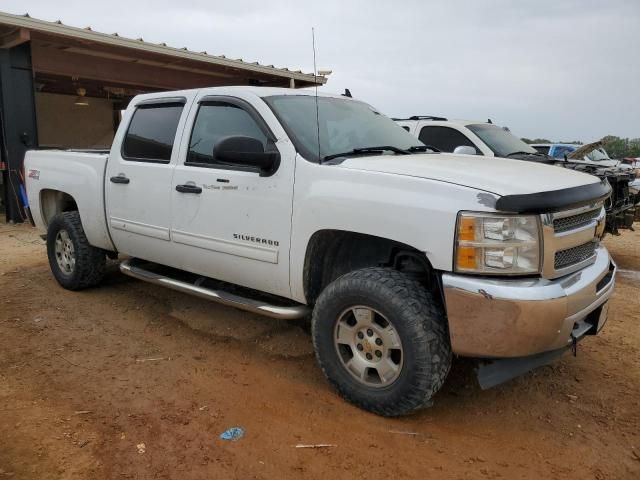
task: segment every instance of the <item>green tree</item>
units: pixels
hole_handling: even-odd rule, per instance
[[[603,138],[605,148],[611,158],[640,157],[640,138],[621,138],[613,135],[609,135]]]

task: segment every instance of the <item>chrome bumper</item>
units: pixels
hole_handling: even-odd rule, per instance
[[[445,273],[442,278],[452,349],[457,355],[489,358],[520,357],[562,348],[571,343],[573,330],[584,326],[585,322],[594,323],[591,334],[599,330],[606,319],[606,309],[600,309],[604,314],[594,319],[592,313],[599,309],[610,297],[614,290],[616,266],[603,246],[598,246],[595,262],[582,270],[554,280],[540,278],[532,279],[492,279]]]

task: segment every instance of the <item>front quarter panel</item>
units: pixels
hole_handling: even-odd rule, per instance
[[[307,246],[312,235],[317,231],[331,229],[367,234],[403,243],[424,252],[433,267],[438,270],[452,271],[453,246],[457,214],[460,210],[493,211],[492,205],[498,197],[471,188],[449,183],[408,176],[343,168],[339,165],[320,165],[309,162],[298,156],[297,161],[292,226],[292,237],[290,263],[292,294],[295,300],[305,303],[303,271]]]

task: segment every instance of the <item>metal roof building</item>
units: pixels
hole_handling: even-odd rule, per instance
[[[326,77],[237,59],[147,42],[141,38],[135,39],[93,31],[90,27],[80,28],[65,25],[61,22],[49,22],[0,12],[0,145],[3,194],[0,199],[5,209],[7,220],[24,221],[20,188],[23,183],[21,170],[24,153],[28,148],[103,148],[109,145],[119,121],[120,112],[135,94],[157,91],[228,85],[272,86],[296,88],[326,84]]]

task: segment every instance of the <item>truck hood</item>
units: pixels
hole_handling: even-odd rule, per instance
[[[499,158],[439,153],[427,154],[363,156],[348,158],[338,166],[342,168],[409,176],[456,184],[496,194],[502,196],[535,193],[566,189],[601,182],[598,178],[588,174],[544,164]]]

